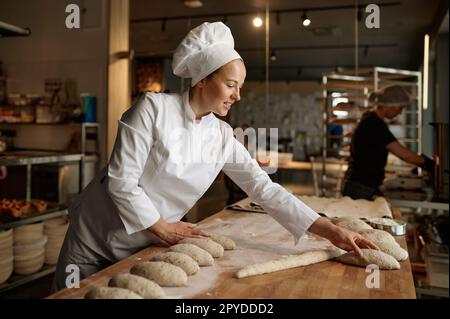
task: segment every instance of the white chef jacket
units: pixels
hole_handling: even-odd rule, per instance
[[[244,146],[233,137],[231,127],[226,123],[218,119],[211,113],[205,116],[198,122],[189,103],[189,93],[185,91],[184,95],[147,93],[138,102],[125,112],[119,122],[117,137],[109,163],[86,188],[69,210],[75,233],[96,255],[105,256],[112,261],[126,257],[149,244],[157,242],[155,238],[149,241],[147,231],[145,237],[142,231],[151,226],[161,217],[168,223],[178,222],[203,195],[222,169],[226,174],[255,201],[259,203],[269,214],[292,234],[296,243],[319,215],[278,184],[272,182],[269,177],[250,156]],[[80,250],[79,254],[81,259],[88,253]]]
[[[231,127],[226,123],[218,119],[211,113],[203,118],[197,124],[194,113],[189,103],[189,95],[187,91],[181,96],[173,94],[146,94],[144,98],[124,114],[120,121],[117,139],[108,168],[109,184],[109,193],[119,212],[119,216],[129,234],[144,230],[155,223],[161,216],[169,223],[179,221],[201,197],[222,170],[255,201],[298,239],[318,217],[316,213],[279,185],[271,181],[269,177],[250,156],[247,150],[233,137]]]

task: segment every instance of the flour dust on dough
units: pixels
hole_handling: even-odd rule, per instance
[[[139,295],[145,299],[162,299],[166,297],[164,290],[156,283],[146,278],[139,276],[127,273],[122,273],[124,274],[119,274],[111,278],[109,282],[109,287],[115,287],[128,289],[134,292]]]
[[[377,229],[373,229],[369,230],[364,230],[359,232],[362,236],[373,242],[382,251],[394,257],[398,261],[402,261],[408,259],[408,252],[399,245],[393,236],[389,233],[383,230]]]
[[[191,244],[177,244],[172,246],[167,250],[171,251],[183,253],[188,255],[194,259],[198,264],[200,266],[210,266],[214,264],[214,260],[212,256],[205,250],[195,245]]]
[[[224,248],[219,244],[212,240],[208,238],[186,238],[182,240],[178,243],[192,244],[201,248],[205,250],[209,253],[210,253],[212,257],[217,258],[222,257],[224,253]]]
[[[86,294],[85,298],[88,299],[143,299],[141,296],[132,291],[128,289],[113,287],[95,287],[90,291]]]
[[[379,250],[367,249],[361,249],[364,257],[361,257],[352,252],[346,253],[342,255],[337,257],[336,260],[343,263],[363,267],[365,267],[371,264],[375,264],[381,269],[387,270],[391,270],[400,269],[400,265],[398,261],[393,257]]]
[[[234,250],[236,247],[236,245],[234,241],[230,238],[219,234],[213,233],[209,233],[209,238],[214,241],[221,245],[225,250]]]
[[[160,261],[147,261],[145,262],[141,262],[135,265],[131,268],[130,273],[152,280],[161,286],[166,287],[176,287],[185,285],[187,281],[187,276],[183,269],[172,264]]]
[[[344,251],[340,249],[336,248],[324,250],[316,250],[305,252],[301,254],[297,255],[293,255],[282,259],[273,260],[261,263],[246,266],[239,270],[236,274],[236,278],[241,278],[268,273],[270,273],[278,271],[302,266],[306,266],[312,264],[321,262],[327,260],[332,259],[344,253]]]
[[[357,232],[364,230],[373,229],[372,227],[363,221],[357,218],[348,219],[346,218],[342,218],[334,221],[337,226],[341,227]]]
[[[177,252],[168,251],[163,253],[158,253],[152,256],[151,260],[156,261],[161,261],[166,262],[172,264],[181,268],[185,271],[188,276],[194,275],[200,268],[197,262],[193,258],[188,255],[183,253]]]

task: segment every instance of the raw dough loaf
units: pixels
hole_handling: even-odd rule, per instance
[[[371,241],[380,248],[380,250],[394,257],[398,261],[402,261],[408,259],[408,252],[399,245],[391,234],[383,230],[375,229],[365,230],[359,232],[361,235]]]
[[[96,287],[86,294],[85,298],[88,299],[143,299],[141,296],[130,290],[122,288],[112,287]]]
[[[357,232],[364,230],[370,229],[374,229],[372,227],[360,219],[355,218],[353,219],[343,219],[334,223],[338,226]]]
[[[172,264],[181,268],[185,271],[188,276],[195,274],[199,270],[199,266],[197,262],[188,255],[183,253],[177,252],[166,252],[162,253],[159,253],[153,256],[152,256],[151,260],[158,261],[163,261]]]
[[[222,235],[211,233],[210,235],[209,233],[209,238],[214,241],[221,245],[225,250],[234,250],[236,247],[236,245],[234,241],[228,237]]]
[[[187,275],[181,268],[166,262],[158,261],[148,261],[146,262],[142,262],[135,265],[131,268],[130,273],[152,280],[161,286],[166,287],[175,287],[184,285],[187,281]]]
[[[397,260],[393,257],[383,252],[378,250],[368,249],[361,249],[364,257],[360,257],[352,252],[346,253],[342,255],[337,257],[336,260],[341,262],[347,264],[363,267],[365,267],[370,264],[376,264],[381,269],[400,269],[400,265]]]
[[[199,265],[200,266],[210,266],[214,264],[214,260],[212,256],[205,250],[200,248],[199,247],[192,244],[177,244],[170,247],[169,250],[170,251],[178,252],[186,254],[193,258]]]
[[[243,268],[239,270],[236,274],[236,278],[242,278],[250,276],[264,274],[297,267],[304,266],[312,264],[317,263],[330,259],[332,259],[346,252],[342,250],[332,248],[334,249],[321,250],[317,250],[305,252],[299,255],[294,255],[287,257],[283,259],[274,260],[257,264],[250,265]]]
[[[179,243],[192,244],[201,248],[205,250],[211,254],[214,258],[222,257],[224,253],[224,249],[221,245],[210,239],[206,238],[186,238],[182,240]]]
[[[139,295],[145,299],[161,299],[166,297],[165,293],[159,285],[152,281],[148,279],[136,275],[125,273],[127,274],[120,274],[113,277],[109,282],[109,287],[115,287],[128,289],[134,292]]]

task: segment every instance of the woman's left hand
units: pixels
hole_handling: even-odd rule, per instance
[[[208,237],[208,235],[200,230],[195,229],[195,224],[180,221],[173,223],[166,223],[161,217],[155,224],[147,229],[153,233],[161,239],[171,245],[175,244],[179,241],[185,238],[192,237]]]

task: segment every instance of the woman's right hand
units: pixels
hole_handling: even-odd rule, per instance
[[[157,222],[148,228],[148,230],[164,241],[171,245],[175,244],[179,241],[185,238],[192,237],[208,237],[207,234],[199,230],[193,228],[197,225],[190,223],[181,221],[173,223],[169,223],[165,222],[161,217]]]

